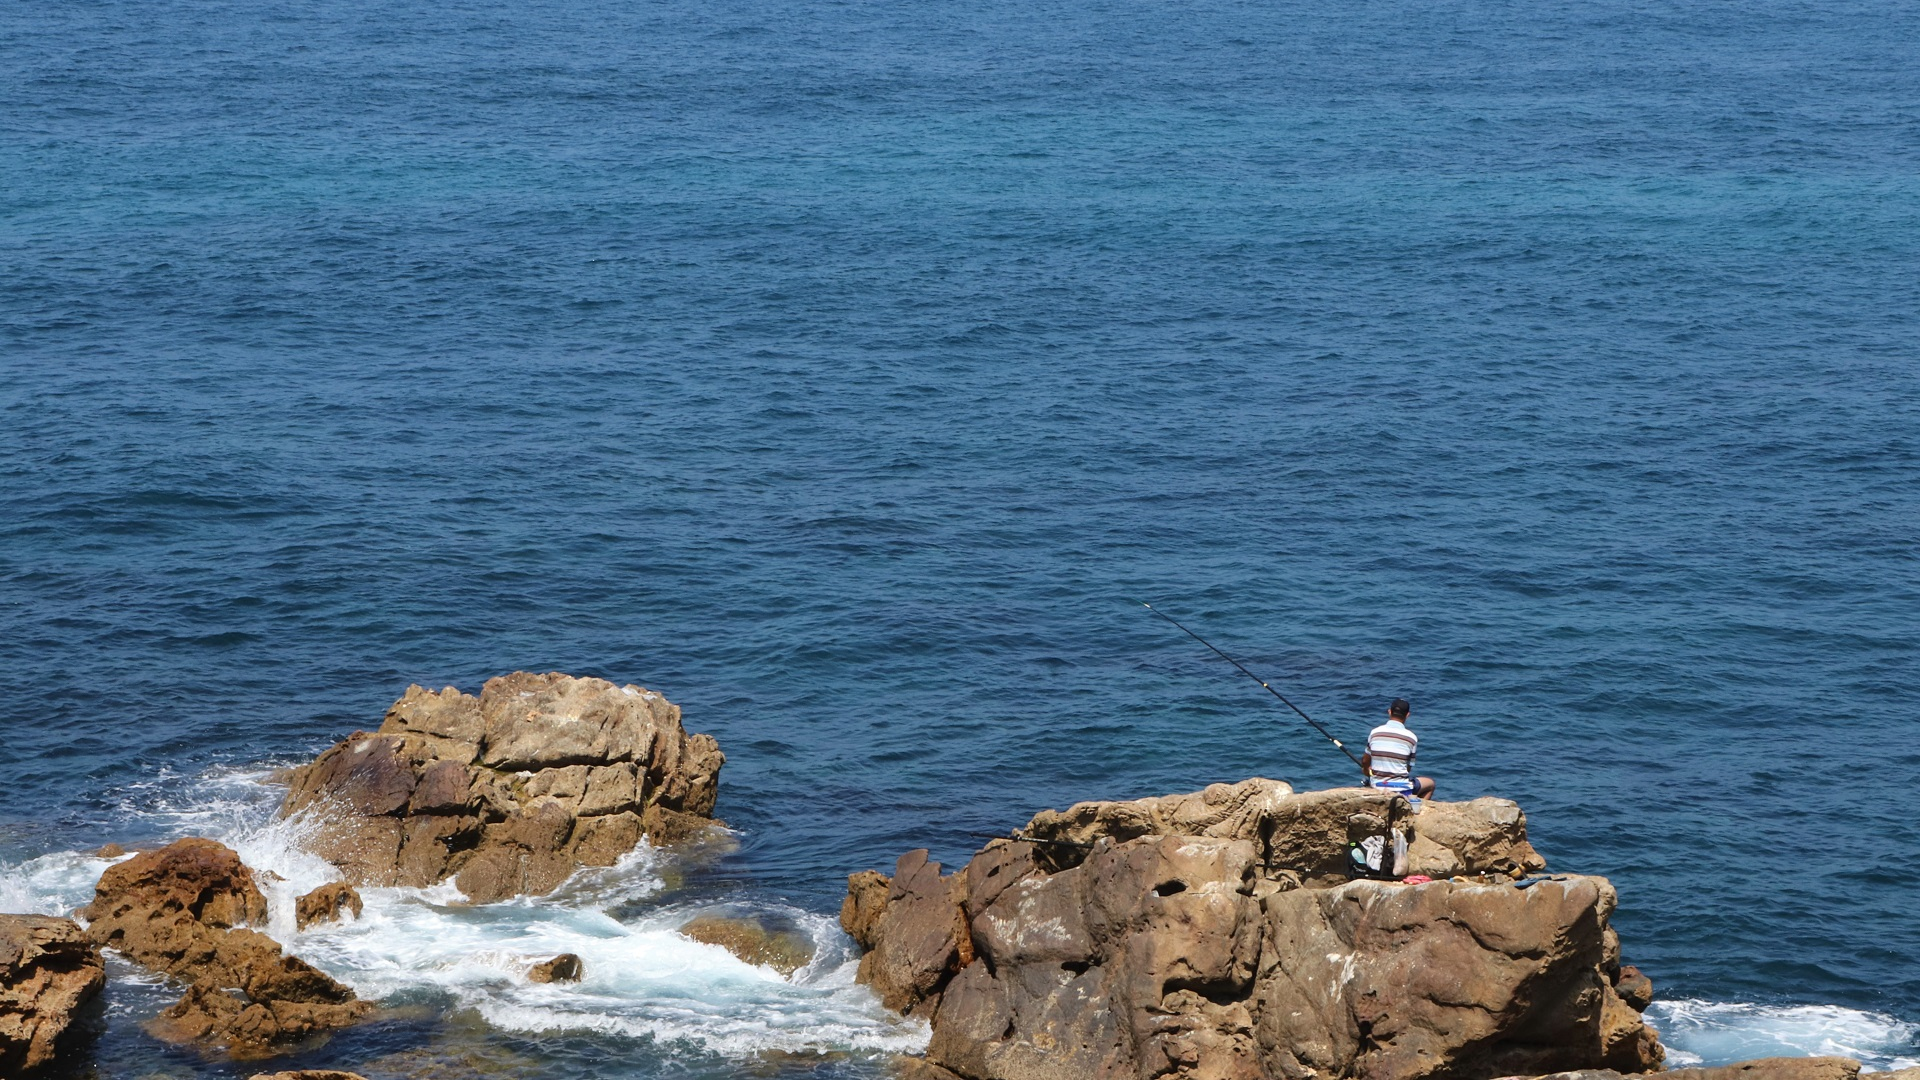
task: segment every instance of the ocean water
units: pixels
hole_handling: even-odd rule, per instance
[[[361,922],[286,937],[392,1012],[294,1061],[396,1077],[874,1077],[926,1035],[853,988],[834,918],[846,875],[924,845],[950,864],[1039,809],[1265,775],[1313,788],[1352,782],[1346,759],[1256,687],[1133,602],[1150,599],[1235,655],[1347,740],[1405,695],[1442,796],[1516,798],[1553,867],[1610,876],[1627,957],[1656,980],[1656,1018],[1680,1061],[1843,1050],[1882,1068],[1920,1061],[1920,847],[1912,828],[1920,643],[1920,6],[1844,2],[1343,4],[586,0],[570,5],[5,0],[0,6],[0,665],[11,677],[0,720],[12,766],[0,788],[0,909],[66,911],[88,898],[100,844],[214,834],[277,874],[275,909],[325,873],[273,817],[265,775],[377,721],[409,683],[466,687],[515,668],[593,674],[661,690],[728,751],[720,806],[737,846],[690,860],[646,850],[547,899],[468,910],[441,893],[374,892]],[[178,992],[120,965],[80,1078],[227,1077],[253,1070],[155,1044],[138,1025]],[[821,957],[789,981],[676,936],[674,926],[708,909],[751,911],[814,935]],[[525,987],[511,970],[566,947],[588,958],[579,988]]]

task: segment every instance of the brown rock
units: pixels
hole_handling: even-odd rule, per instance
[[[59,1039],[68,1028],[77,1009],[95,995],[105,983],[104,968],[98,948],[88,941],[80,927],[69,919],[31,915],[0,915],[0,1075],[12,1076],[54,1060]]]
[[[313,890],[297,900],[295,912],[297,929],[303,929],[315,923],[338,921],[343,918],[342,911],[350,911],[356,919],[363,913],[363,901],[357,891],[343,882],[331,882]]]
[[[1394,793],[1366,787],[1297,793],[1284,782],[1255,778],[1233,784],[1215,784],[1199,792],[1120,802],[1090,802],[1036,815],[1020,833],[1026,837],[1071,841],[1078,846],[1042,847],[1041,860],[1060,866],[1071,865],[1090,842],[1103,836],[1123,841],[1149,835],[1204,836],[1253,842],[1265,873],[1291,869],[1304,877],[1345,876],[1348,864],[1346,824],[1354,815],[1368,815],[1409,836],[1412,860],[1408,872],[1439,876],[1544,868],[1545,863],[1526,840],[1525,818],[1516,803],[1487,797],[1467,803],[1426,802],[1420,812]]]
[[[120,858],[128,852],[121,844],[111,842],[102,846],[93,853],[96,858]]]
[[[528,973],[529,980],[536,983],[577,982],[584,976],[584,963],[578,955],[569,953],[557,956],[549,960],[533,966]]]
[[[1639,1012],[1644,1012],[1652,1002],[1654,994],[1652,981],[1636,967],[1630,965],[1621,967],[1614,984],[1614,989],[1624,1002]]]
[[[297,1070],[284,1072],[255,1074],[249,1080],[366,1080],[366,1078],[354,1073],[336,1070]]]
[[[266,922],[267,907],[250,871],[229,848],[209,840],[188,838],[108,868],[97,885],[95,901],[78,914],[91,921],[87,933],[92,942],[117,949],[139,964],[192,983],[188,994],[154,1021],[154,1032],[164,1038],[216,1043],[241,1056],[260,1056],[363,1018],[372,1009],[348,988],[295,957],[283,954],[277,942],[240,924]],[[246,1001],[227,992],[238,987]]]
[[[976,1080],[1161,1080],[1308,1080],[1319,1077],[1407,1080],[1537,1073],[1557,1068],[1657,1069],[1664,1054],[1652,1030],[1613,988],[1619,942],[1607,924],[1616,900],[1604,879],[1567,877],[1515,886],[1500,874],[1541,865],[1517,807],[1501,800],[1429,805],[1420,813],[1392,793],[1353,789],[1297,794],[1276,781],[1254,780],[1180,796],[1081,806],[1037,815],[1024,832],[1046,842],[993,841],[959,873],[943,876],[922,850],[903,855],[891,880],[871,871],[851,876],[841,924],[866,951],[858,974],[889,1007],[931,1019],[927,1065]],[[1425,857],[1496,878],[1499,884],[1439,880],[1423,885],[1345,880],[1349,821],[1359,815],[1426,843]]]
[[[755,918],[735,918],[711,914],[699,916],[680,928],[680,933],[694,940],[724,948],[749,964],[770,967],[788,977],[812,960],[815,950],[811,939],[796,930],[774,930]]]
[[[873,933],[877,945],[860,960],[860,981],[870,984],[886,1006],[901,1012],[915,1012],[923,1002],[928,1002],[961,965],[957,929],[963,917],[954,896],[955,876],[942,876],[940,863],[927,861],[927,849],[917,849],[900,857],[889,886],[887,907]]]
[[[848,894],[843,903],[840,916],[841,926],[863,950],[870,950],[878,943],[873,931],[886,908],[890,887],[890,879],[876,871],[869,870],[850,875]]]
[[[678,708],[651,691],[595,679],[521,672],[488,681],[477,698],[451,688],[436,692],[410,686],[375,734],[356,733],[291,774],[283,814],[311,813],[317,821],[308,846],[357,885],[425,886],[450,878],[476,903],[551,891],[580,866],[609,866],[647,837],[657,844],[678,843],[710,827],[723,756],[710,736],[685,734]]]

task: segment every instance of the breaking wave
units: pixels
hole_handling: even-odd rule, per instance
[[[1881,1071],[1920,1066],[1920,1028],[1891,1016],[1828,1005],[1768,1005],[1680,999],[1652,1004],[1647,1013],[1668,1049],[1670,1066],[1715,1065],[1762,1057],[1839,1055],[1859,1059],[1867,1070]]]
[[[703,908],[666,902],[672,858],[643,845],[611,868],[582,870],[550,896],[470,905],[450,883],[426,889],[365,888],[361,916],[301,931],[295,928],[294,900],[339,874],[301,846],[303,822],[273,817],[282,792],[257,770],[218,770],[187,786],[133,793],[128,806],[164,837],[205,835],[232,846],[256,873],[271,910],[268,932],[294,952],[354,988],[363,998],[395,1005],[431,1005],[472,1013],[497,1029],[526,1034],[571,1031],[646,1040],[660,1046],[737,1057],[768,1053],[899,1053],[923,1050],[929,1033],[924,1023],[897,1018],[854,981],[855,950],[832,918],[779,903],[729,897],[725,909],[797,929],[811,939],[815,957],[790,977],[675,932]],[[0,910],[64,915],[91,900],[93,883],[115,859],[63,851],[0,869]],[[528,967],[566,952],[583,958],[584,976],[577,984],[536,984],[526,978]]]

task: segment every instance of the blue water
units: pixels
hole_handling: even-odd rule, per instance
[[[17,878],[62,852],[189,832],[212,784],[306,756],[379,716],[410,682],[467,687],[515,668],[597,674],[662,690],[729,752],[720,808],[742,846],[694,873],[695,892],[831,915],[847,874],[924,844],[950,862],[1044,806],[1182,790],[1259,773],[1314,788],[1351,781],[1346,760],[1283,708],[1129,599],[1151,599],[1231,651],[1347,739],[1405,695],[1443,797],[1514,797],[1554,867],[1611,876],[1626,953],[1694,1017],[1871,1017],[1878,1063],[1920,1055],[1920,843],[1911,829],[1920,689],[1920,6],[1862,3],[1328,4],[594,0],[548,5],[5,0],[0,6],[0,665],[12,678],[0,714],[13,767],[0,794],[0,860]],[[462,1043],[502,1075],[728,1075],[743,1059],[657,1032],[530,1035],[482,1025]],[[101,1077],[230,1074],[137,1033],[148,1000],[124,989],[96,1053]],[[331,1065],[441,1044],[436,1020],[336,1040]],[[1727,1058],[1725,1023],[1682,1049]],[[872,1072],[862,1053],[807,1068]]]

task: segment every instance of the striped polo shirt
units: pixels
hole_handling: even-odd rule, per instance
[[[1378,777],[1405,777],[1410,775],[1412,763],[1417,749],[1418,738],[1407,726],[1397,720],[1391,720],[1373,729],[1368,740],[1367,751],[1371,756],[1371,775]]]

